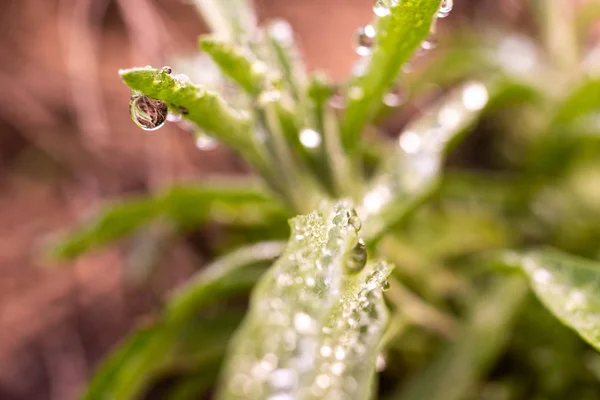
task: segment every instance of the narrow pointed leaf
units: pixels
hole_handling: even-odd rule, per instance
[[[231,78],[250,94],[255,96],[259,94],[264,84],[267,66],[263,62],[256,60],[252,54],[248,51],[239,46],[211,37],[202,37],[200,40],[200,48],[211,57],[220,68],[223,73]]]
[[[594,262],[553,250],[548,249],[530,252],[523,255],[512,255],[506,259],[508,264],[521,267],[528,277],[533,290],[545,306],[566,325],[573,329],[585,340],[600,351],[600,263]]]
[[[346,148],[353,149],[357,147],[360,134],[367,123],[375,116],[383,97],[396,80],[403,64],[407,62],[428,35],[436,13],[440,5],[440,0],[401,0],[397,6],[391,7],[390,15],[379,18],[375,28],[377,33],[376,41],[371,58],[365,73],[352,82],[349,91],[347,106],[342,125],[342,138]]]
[[[66,259],[77,257],[85,252],[113,242],[132,233],[153,221],[161,220],[166,221],[183,230],[191,229],[202,224],[211,218],[224,221],[237,225],[258,225],[275,220],[285,220],[286,212],[267,195],[257,188],[225,184],[221,183],[196,186],[177,186],[155,196],[127,199],[105,206],[91,218],[59,241],[51,250],[53,256]]]
[[[358,221],[347,203],[343,202],[333,207],[329,205],[306,216],[301,216],[292,220],[292,235],[285,252],[255,288],[252,298],[250,310],[229,351],[229,359],[224,371],[220,399],[269,398],[273,396],[308,399],[367,399],[371,392],[378,346],[387,320],[387,311],[381,293],[392,268],[387,263],[369,262],[361,272],[355,271],[357,265],[367,255],[355,249],[358,242]]]

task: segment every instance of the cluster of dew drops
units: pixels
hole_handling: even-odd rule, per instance
[[[374,25],[369,24],[358,29],[355,34],[355,52],[363,58],[355,64],[352,72],[354,76],[360,76],[364,74],[370,56],[377,40],[377,32]],[[376,0],[373,6],[373,11],[377,17],[385,17],[391,14],[392,8],[400,5],[403,0]],[[404,97],[400,85],[396,84],[383,98],[383,103],[390,108],[399,107],[404,101]],[[420,54],[433,49],[437,46],[436,32],[436,23],[434,22],[431,28],[430,33],[427,39],[421,43]],[[437,18],[446,18],[452,11],[454,4],[453,0],[443,0],[436,14]],[[338,92],[337,97],[332,103],[335,108],[343,108],[342,97]],[[348,93],[349,97],[361,96],[363,93],[356,93],[358,88],[350,88]],[[409,62],[403,66],[403,71],[407,73],[413,69]]]
[[[187,112],[184,108],[174,112],[169,110],[165,102],[150,98],[140,92],[132,91],[129,108],[132,120],[140,128],[147,131],[154,131],[163,127],[166,122],[178,123],[184,129],[193,133],[195,138],[197,148],[206,151],[214,150],[219,145],[215,139],[194,127],[194,125],[182,119]],[[370,56],[378,38],[375,26],[370,24],[358,29],[355,35],[355,52],[363,58],[353,67],[353,75],[358,76],[364,74]],[[377,17],[387,17],[391,12],[393,7],[399,6],[403,0],[375,0],[373,11]],[[306,148],[315,148],[321,144],[321,134],[311,129],[305,129],[300,132],[300,141]],[[383,97],[383,103],[389,107],[398,107],[405,101],[400,85],[396,85]],[[421,45],[421,52],[434,49],[437,44],[435,33],[436,26],[434,21],[429,37]],[[442,0],[437,13],[437,18],[446,18],[453,9],[453,0]],[[332,95],[328,104],[335,109],[344,109],[343,96],[339,87]],[[360,96],[362,93],[355,93],[360,88],[352,87],[348,90],[348,97]],[[173,77],[182,81],[189,82],[189,78],[181,73]],[[171,67],[166,66],[162,68],[163,73],[172,74]],[[408,62],[402,69],[408,73],[412,68]]]

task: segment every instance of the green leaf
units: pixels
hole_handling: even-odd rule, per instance
[[[196,124],[199,128],[208,132],[236,150],[240,150],[242,146],[252,145],[251,126],[251,120],[239,112],[229,107],[216,92],[209,91],[195,85],[187,80],[169,74],[162,70],[146,67],[121,70],[120,75],[123,81],[133,90],[139,91],[152,98],[164,101],[175,111],[185,108],[185,118]]]
[[[507,264],[522,268],[528,277],[533,290],[544,305],[558,318],[566,325],[573,329],[585,340],[600,351],[600,263],[576,257],[556,250],[546,249],[520,254],[510,254],[505,260]]]
[[[257,96],[263,88],[268,66],[261,61],[256,60],[251,52],[233,44],[211,37],[200,37],[200,48],[211,57],[220,68],[222,72],[232,79],[253,96]]]
[[[211,29],[213,33],[227,41],[232,42],[241,41],[246,38],[247,34],[252,33],[256,27],[257,19],[252,4],[252,0],[192,0]]]
[[[194,277],[172,294],[166,310],[168,320],[183,320],[193,317],[194,313],[200,308],[215,300],[215,293],[222,297],[227,293],[238,292],[240,287],[251,287],[253,283],[257,281],[263,269],[249,268],[249,266],[260,265],[277,258],[284,251],[285,243],[281,242],[264,242],[258,244],[241,248],[215,261],[201,271]]]
[[[358,221],[345,201],[332,206],[328,205],[306,216],[295,217],[291,223],[293,231],[285,252],[260,282],[253,292],[250,310],[229,351],[229,360],[224,373],[220,396],[224,399],[249,398],[265,399],[276,394],[305,398],[336,399],[347,397],[355,399],[366,399],[371,391],[378,345],[387,320],[387,311],[381,293],[392,268],[387,263],[369,262],[361,272],[357,271],[366,259],[366,250],[358,244]]]
[[[110,243],[134,232],[150,222],[161,219],[171,222],[182,230],[194,228],[211,218],[229,225],[260,225],[284,219],[286,214],[279,204],[257,188],[240,186],[235,184],[216,183],[196,186],[177,186],[155,196],[120,201],[105,207],[81,226],[61,240],[52,249],[52,256],[68,259],[76,257],[85,252]]]
[[[469,127],[473,125],[488,104],[490,93],[483,83],[471,82],[456,89],[432,107],[423,117],[408,125],[400,137],[398,145],[394,146],[388,159],[381,172],[374,178],[370,188],[364,196],[362,204],[358,209],[360,216],[367,221],[365,235],[368,240],[375,240],[390,227],[398,223],[420,204],[437,185],[443,161],[451,146],[463,137]],[[495,89],[492,93],[501,93]]]
[[[140,330],[120,345],[118,350],[103,363],[94,376],[82,400],[138,400],[152,384],[162,376],[168,375],[174,372],[181,373],[187,370],[196,370],[202,366],[208,370],[217,369],[232,332],[241,320],[242,313],[229,311],[208,317],[197,317],[182,324],[168,324],[160,323],[153,327]]]
[[[241,319],[240,312],[218,311],[215,315],[198,317],[201,311],[211,305],[217,305],[225,299],[239,293],[246,292],[255,284],[267,265],[283,251],[283,244],[278,242],[266,242],[236,250],[229,255],[219,259],[208,265],[187,283],[178,289],[171,295],[161,319],[152,327],[139,330],[123,343],[102,365],[92,381],[84,400],[108,399],[113,400],[135,400],[154,381],[168,372],[197,373],[199,369],[204,371],[203,375],[216,371],[230,336]],[[186,385],[176,390],[182,397],[190,391],[197,396],[200,391],[211,385]]]
[[[355,150],[358,146],[360,134],[365,126],[377,112],[383,97],[396,80],[402,65],[406,63],[428,35],[436,13],[440,5],[440,0],[403,0],[396,6],[392,7],[390,15],[379,18],[375,28],[377,32],[376,43],[369,64],[364,74],[352,82],[348,90],[347,108],[342,123],[342,139],[346,148]]]
[[[557,111],[552,125],[563,124],[575,121],[579,118],[583,117],[587,114],[600,112],[600,79],[595,79],[589,78],[580,83],[565,99],[560,105]]]
[[[448,346],[422,373],[414,378],[402,392],[390,397],[390,399],[409,400],[461,400],[468,397],[469,392],[486,372],[501,353],[511,331],[513,321],[527,293],[526,286],[522,280],[517,278],[510,278],[505,281],[496,283],[474,306],[471,314],[461,331],[457,335],[456,341]]]

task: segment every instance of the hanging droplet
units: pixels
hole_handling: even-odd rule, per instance
[[[362,56],[366,56],[370,54],[375,41],[376,32],[374,27],[371,25],[367,25],[367,26],[359,28],[356,33],[356,45],[355,50],[358,55]]]
[[[444,18],[448,16],[452,10],[453,8],[453,0],[442,0],[440,7],[438,10],[437,15],[438,18]]]
[[[356,210],[353,209],[348,220],[350,226],[352,226],[357,233],[362,229],[362,223],[356,211]]]
[[[383,291],[386,291],[390,289],[390,285],[389,281],[385,280],[384,282],[383,280],[382,287]]]
[[[172,72],[172,68],[169,66],[163,66],[161,70],[167,74],[171,74]]]
[[[195,135],[195,142],[196,146],[199,150],[206,151],[210,151],[215,150],[218,146],[218,141],[202,132],[197,132]]]
[[[167,118],[168,110],[166,103],[160,100],[150,98],[139,92],[132,92],[129,107],[131,117],[135,124],[144,130],[149,131],[153,131],[162,127],[165,123]]]
[[[357,272],[362,270],[366,264],[367,258],[367,251],[366,246],[363,240],[359,239],[357,243],[349,255],[346,264],[347,269],[352,272]]]

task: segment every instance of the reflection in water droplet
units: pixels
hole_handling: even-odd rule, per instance
[[[489,99],[489,94],[484,84],[479,82],[472,82],[465,86],[463,90],[462,96],[462,100],[464,105],[468,110],[473,111],[479,111],[485,107]]]
[[[322,141],[321,135],[317,132],[311,129],[306,129],[302,130],[299,135],[300,141],[305,147],[313,149],[319,147]]]
[[[153,131],[163,127],[167,119],[168,109],[166,103],[162,101],[150,98],[145,95],[138,92],[132,92],[129,106],[131,118],[139,127],[147,131]]]
[[[412,154],[416,153],[420,150],[421,146],[421,140],[420,136],[416,133],[412,131],[405,131],[399,138],[399,144],[403,151],[407,153]]]
[[[375,41],[376,32],[374,27],[371,25],[367,25],[367,26],[359,28],[356,33],[356,45],[355,50],[358,55],[362,56],[366,56],[370,54]]]
[[[442,0],[440,7],[437,13],[437,17],[440,18],[444,18],[448,16],[451,12],[453,8],[453,0]]]
[[[218,141],[215,139],[201,132],[197,132],[195,135],[195,144],[198,149],[204,151],[210,151],[215,150],[218,146]]]
[[[352,272],[357,272],[362,270],[366,264],[367,258],[367,251],[366,246],[363,240],[359,238],[358,242],[352,250],[350,254],[346,263],[347,269]]]

